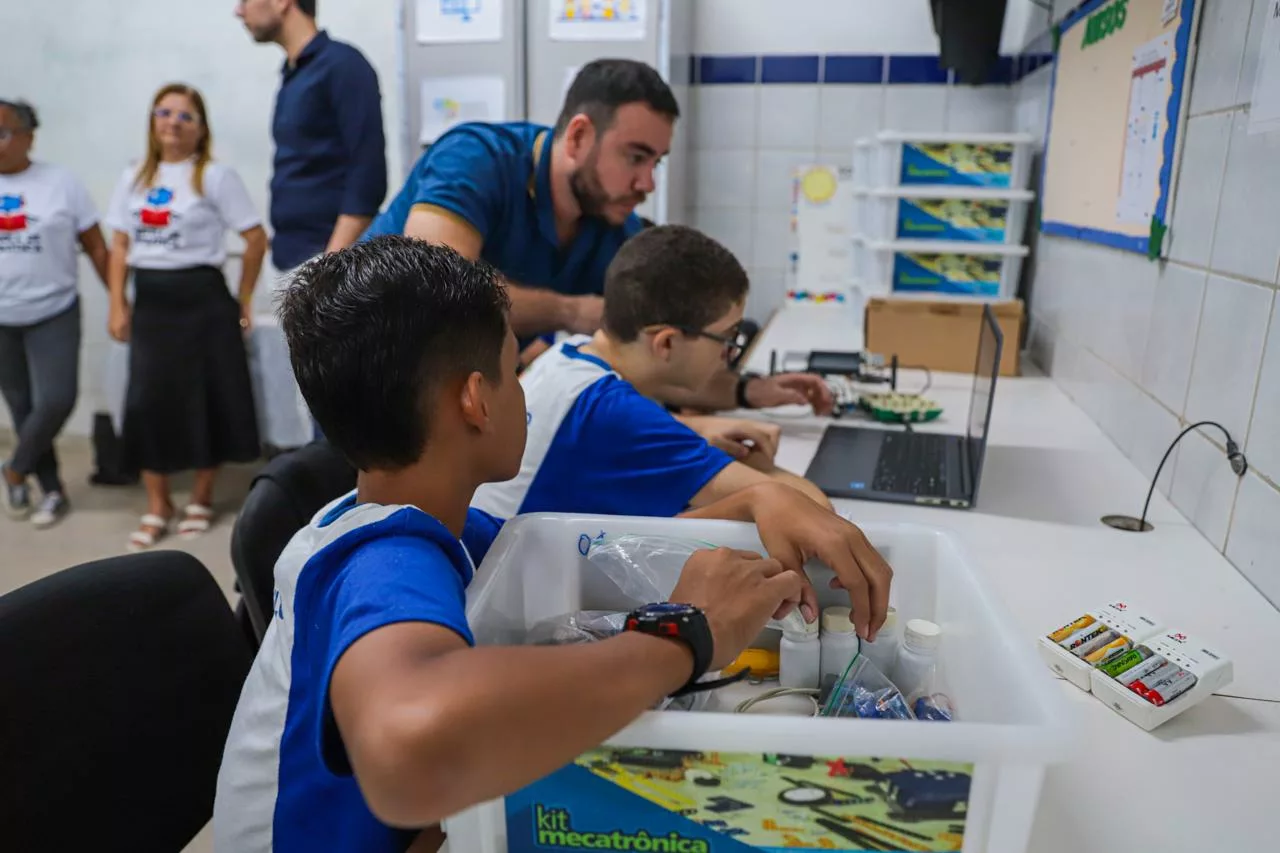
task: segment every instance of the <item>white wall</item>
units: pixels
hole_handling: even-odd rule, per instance
[[[885,129],[914,130],[1003,131],[1012,127],[1011,92],[1008,86],[971,87],[924,84],[740,84],[695,86],[691,104],[694,183],[692,222],[729,247],[743,262],[752,276],[748,315],[762,319],[782,304],[787,284],[792,168],[813,163],[850,164],[854,141]],[[938,47],[928,0],[812,0],[808,3],[786,3],[775,0],[699,0],[694,53],[731,56],[804,55],[937,55]],[[1013,13],[1031,0],[1011,0],[1004,39],[1017,51],[1027,42],[1028,16]]]
[[[1170,232],[1170,259],[1156,264],[1136,255],[1066,239],[1041,237],[1034,250],[1031,347],[1034,357],[1149,477],[1165,449],[1182,427],[1202,419],[1220,420],[1246,449],[1252,470],[1242,481],[1232,474],[1224,458],[1222,433],[1209,429],[1186,436],[1166,467],[1158,486],[1198,529],[1274,602],[1280,604],[1280,305],[1276,292],[1280,274],[1280,134],[1247,135],[1248,112],[1267,0],[1205,0],[1196,65],[1193,70],[1182,158]],[[1043,133],[1051,70],[1047,67],[1021,82],[1014,97],[1017,128]],[[1115,511],[1136,511],[1142,495],[1127,496]]]
[[[58,0],[54,2],[6,2],[0,3],[0,32],[4,36],[6,59],[0,66],[0,97],[29,99],[38,109],[42,120],[34,156],[72,168],[89,188],[100,209],[104,208],[122,168],[143,151],[150,98],[160,85],[177,80],[196,86],[206,97],[215,139],[215,156],[239,169],[265,216],[271,156],[270,119],[284,54],[274,45],[255,45],[233,13],[233,0],[182,2],[171,0],[130,0],[126,3],[104,3],[99,0]],[[396,21],[399,0],[319,0],[319,23],[336,38],[353,43],[363,51],[377,69],[382,89],[390,174],[401,174],[400,164]],[[90,268],[82,264],[81,286],[85,311],[80,402],[67,431],[87,435],[93,411],[102,409],[101,365],[107,345],[105,296]],[[228,263],[228,278],[237,281],[238,263]],[[8,426],[8,413],[0,405],[0,426]]]

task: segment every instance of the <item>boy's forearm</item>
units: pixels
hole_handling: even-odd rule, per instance
[[[383,793],[396,801],[383,817],[401,825],[420,825],[437,821],[470,806],[510,792],[553,771],[622,728],[643,711],[683,685],[692,671],[692,654],[682,643],[631,633],[597,643],[563,647],[485,647],[461,650],[433,659],[408,689],[418,693],[417,702],[405,702],[405,709],[413,718],[405,744],[414,759],[401,765],[419,778],[390,779]],[[422,696],[439,696],[424,704]]]
[[[766,474],[775,481],[796,489],[823,508],[834,511],[834,508],[829,499],[815,484],[802,477],[784,469],[776,467]]]

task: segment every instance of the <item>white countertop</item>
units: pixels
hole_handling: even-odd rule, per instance
[[[1280,613],[1157,492],[1148,515],[1156,530],[1143,534],[1114,531],[1098,522],[1102,514],[1139,514],[1149,482],[1049,378],[1028,376],[997,380],[991,436],[976,509],[965,511],[851,500],[834,502],[852,520],[910,521],[951,531],[999,596],[1031,646],[1040,635],[1113,598],[1125,598],[1177,628],[1196,634],[1234,659],[1235,679],[1227,688],[1149,734],[1131,724],[1089,695],[1062,681],[1062,691],[1082,731],[1078,758],[1049,769],[1029,850],[1040,853],[1278,849],[1270,811],[1280,804],[1275,773],[1280,759]],[[858,349],[862,340],[862,319],[857,305],[791,305],[777,314],[753,350],[748,367],[767,373],[770,350]],[[827,419],[755,413],[784,426],[778,463],[803,474],[816,449]],[[936,373],[928,395],[945,405],[944,415],[928,429],[964,433],[971,377]],[[899,379],[903,391],[922,386],[924,373],[907,371]]]

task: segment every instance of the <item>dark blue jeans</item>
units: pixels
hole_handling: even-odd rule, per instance
[[[0,326],[0,389],[11,415],[19,443],[7,467],[24,476],[34,474],[43,492],[64,491],[53,443],[75,407],[78,391],[78,374],[81,333],[80,307],[78,302],[50,319],[26,326]]]

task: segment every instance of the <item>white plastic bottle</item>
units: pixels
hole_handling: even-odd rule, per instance
[[[829,607],[822,611],[821,662],[820,688],[825,695],[843,674],[848,665],[858,653],[860,644],[853,625],[850,621],[850,609],[846,607]]]
[[[909,699],[929,687],[937,662],[937,650],[941,635],[941,627],[927,620],[913,619],[906,622],[902,646],[899,652],[897,664],[892,673],[891,678],[904,697]]]
[[[873,642],[862,642],[860,652],[866,657],[884,674],[889,678],[896,667],[900,643],[900,628],[895,607],[889,607],[884,623]]]
[[[784,687],[815,689],[819,686],[821,647],[819,636],[819,624],[817,620],[812,623],[806,623],[801,619],[796,621],[801,626],[801,630],[794,630],[795,625],[788,625],[788,630],[784,630],[780,645],[779,684]]]

